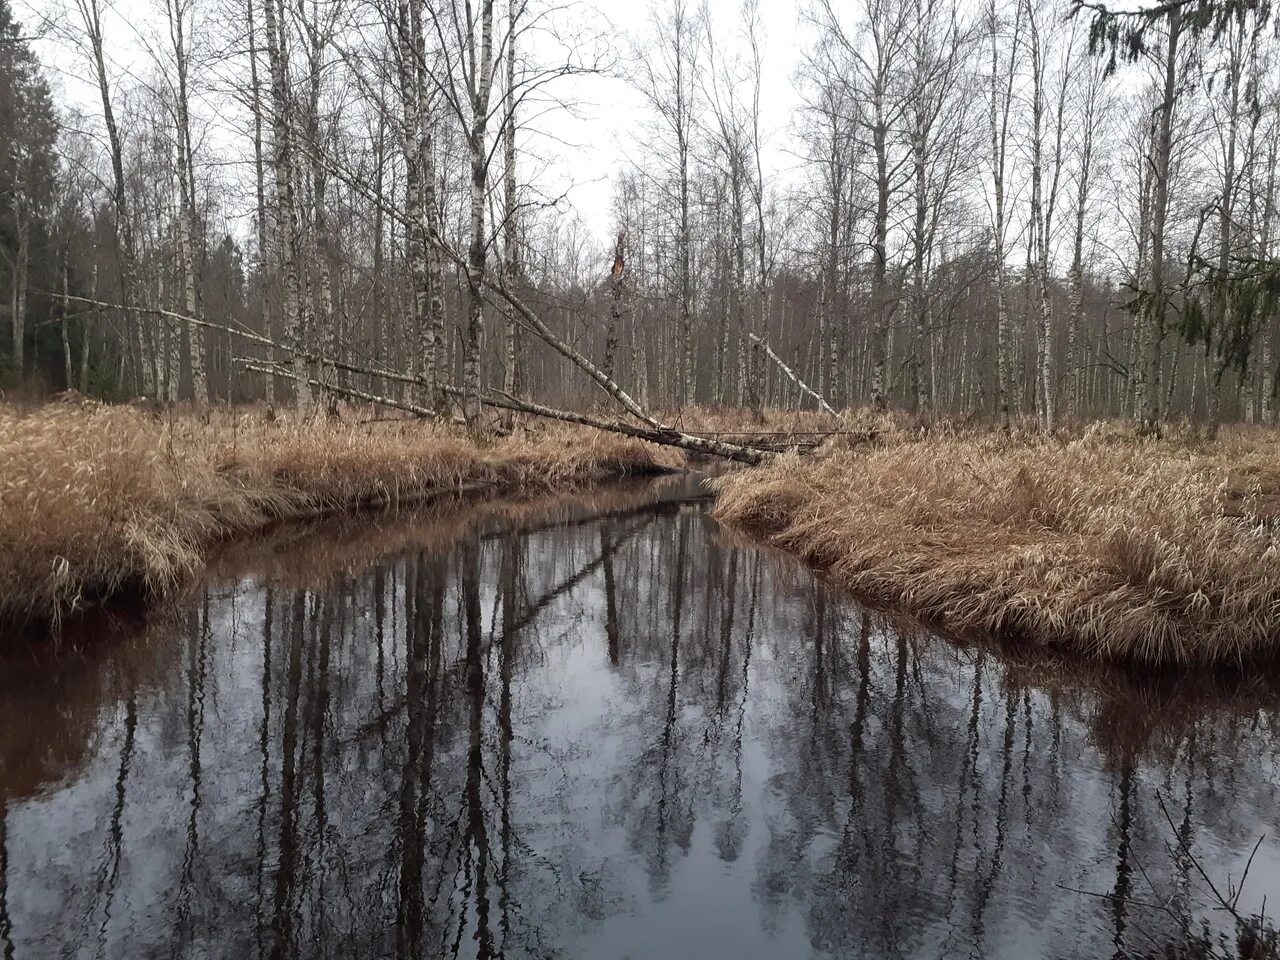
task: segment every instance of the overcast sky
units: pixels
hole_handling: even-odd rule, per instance
[[[623,163],[638,133],[638,121],[645,109],[640,93],[626,80],[602,77],[588,77],[569,80],[565,87],[585,104],[582,121],[562,114],[548,120],[554,134],[583,146],[576,150],[565,150],[557,176],[568,186],[573,206],[595,233],[604,238],[609,232],[610,177]],[[793,79],[807,43],[808,31],[802,21],[798,0],[760,0],[762,73],[761,96],[761,129],[766,142],[765,160],[766,178],[773,182],[790,176],[797,163],[790,140],[792,119],[800,103]],[[597,4],[592,0],[589,4],[598,11],[605,9],[621,35],[640,45],[652,34],[653,7],[663,5],[663,0]],[[741,13],[741,0],[708,0],[718,47],[746,52]],[[750,90],[741,93],[749,103]]]
[[[530,153],[521,176],[537,176],[546,195],[566,195],[565,210],[576,212],[602,244],[611,233],[610,208],[612,181],[633,147],[644,108],[639,92],[623,77],[593,75],[560,80],[559,96],[576,104],[572,111],[556,110],[526,119],[535,128],[525,141]],[[765,167],[771,183],[789,177],[797,164],[790,150],[791,122],[799,102],[793,80],[809,36],[797,0],[760,0],[761,50],[763,62],[762,131],[766,139]],[[30,32],[41,34],[34,45],[49,74],[59,102],[73,104],[99,124],[101,107],[88,62],[48,21],[64,24],[64,32],[76,30],[73,0],[17,0],[14,6]],[[119,88],[151,71],[147,43],[162,43],[163,0],[114,0],[104,20],[109,66]],[[620,60],[652,34],[653,11],[667,0],[638,0],[620,3],[607,0],[576,0],[570,19],[573,25],[588,25],[605,33]],[[195,121],[204,123],[204,139],[211,147],[201,159],[222,158],[224,144],[247,159],[249,147],[242,134],[246,121],[239,106],[218,99],[197,107]],[[740,0],[707,0],[719,49],[745,51]],[[219,16],[227,0],[197,0],[197,16]]]

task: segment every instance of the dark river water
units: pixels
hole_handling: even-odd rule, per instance
[[[1237,909],[1243,915],[1280,898],[1280,776],[1276,697],[1264,684],[1228,689],[1201,679],[1141,687],[1116,676],[1081,677],[1023,666],[899,626],[847,599],[786,557],[738,541],[714,522],[686,479],[527,506],[493,505],[282,529],[217,559],[205,584],[150,624],[85,627],[78,651],[53,656],[13,644],[0,666],[0,957],[325,957],[694,958],[1150,956],[1202,929],[1229,930],[1209,886],[1230,898],[1258,844]]]

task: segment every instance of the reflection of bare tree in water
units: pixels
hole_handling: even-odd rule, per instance
[[[266,944],[264,935],[267,929],[263,911],[266,900],[265,890],[268,848],[267,824],[270,795],[270,750],[273,630],[273,617],[275,609],[275,592],[270,584],[264,588],[263,605],[263,626],[261,639],[262,663],[260,678],[261,698],[260,702],[261,716],[259,727],[260,775],[260,789],[257,807],[255,929],[255,941],[259,958],[265,956]]]
[[[101,903],[101,921],[98,927],[95,957],[102,956],[105,952],[112,919],[112,909],[119,879],[124,848],[124,817],[126,802],[126,787],[133,758],[138,721],[137,697],[131,694],[126,701],[121,749],[114,787],[114,800],[111,810],[105,847],[97,869],[93,886],[94,895],[84,919],[87,924],[98,914],[98,904]]]
[[[1007,696],[1004,705],[1003,735],[999,755],[1000,774],[997,800],[994,814],[995,836],[989,854],[984,857],[980,851],[976,851],[979,865],[975,899],[972,915],[972,951],[980,951],[985,941],[987,911],[997,888],[1004,864],[1003,860],[1009,822],[1009,799],[1014,751],[1016,714],[1018,702],[1016,697]]]
[[[669,681],[658,768],[659,794],[657,810],[654,871],[653,882],[660,891],[667,883],[669,868],[667,841],[672,819],[677,820],[677,830],[681,829],[683,819],[681,805],[681,772],[678,762],[673,763],[673,754],[678,748],[677,714],[680,670],[680,647],[684,602],[684,589],[687,573],[688,523],[682,521],[677,524],[677,547],[672,580],[671,616],[672,622],[670,646]],[[676,843],[687,843],[682,829]]]
[[[414,958],[423,954],[425,861],[428,803],[433,783],[436,716],[439,704],[438,689],[443,632],[444,568],[440,558],[419,558],[408,605],[412,626],[406,636],[406,747],[399,788],[399,808],[394,845],[400,855],[396,920],[396,956]]]
[[[781,939],[799,928],[814,953],[833,956],[1125,954],[1169,926],[1140,903],[1150,880],[1189,918],[1202,906],[1188,853],[1241,848],[1280,798],[1270,712],[1175,711],[1176,704],[1027,681],[997,658],[892,629],[795,568],[723,539],[701,512],[667,505],[660,511],[544,520],[527,531],[471,532],[437,548],[404,552],[364,573],[337,573],[324,585],[245,584],[203,596],[197,614],[161,645],[178,669],[144,684],[125,674],[103,713],[97,792],[63,801],[86,822],[99,824],[85,875],[68,874],[65,909],[83,923],[42,952],[123,955],[201,951],[286,958],[337,955],[512,957],[578,955],[580,941],[634,917],[687,909],[689,875],[742,880],[735,921]],[[20,956],[31,907],[21,894],[31,866],[11,803],[0,797],[0,951]],[[146,877],[162,878],[163,903],[140,924],[136,909]],[[1154,789],[1170,797],[1174,834],[1161,830]]]
[[[982,653],[959,653],[894,632],[876,634],[867,624],[853,643],[833,643],[822,603],[815,596],[806,667],[795,672],[813,685],[798,685],[772,730],[783,772],[774,781],[787,786],[790,817],[775,824],[764,864],[764,893],[788,893],[794,902],[807,904],[812,941],[837,955],[862,949],[886,955],[911,955],[917,951],[985,955],[1007,951],[1023,902],[1043,897],[1045,929],[1068,932],[1059,940],[1020,943],[1029,952],[1080,952],[1075,940],[1093,927],[1059,917],[1108,914],[1122,926],[1111,935],[1131,951],[1124,913],[1107,902],[1082,905],[1059,888],[1079,870],[1119,857],[1118,892],[1131,897],[1136,844],[1141,840],[1144,869],[1156,876],[1182,869],[1158,832],[1136,826],[1151,821],[1155,782],[1130,759],[1120,774],[1121,789],[1110,806],[1095,795],[1088,773],[1078,774],[1064,787],[1062,754],[1080,757],[1091,737],[1085,712],[1065,717],[1061,698],[1009,683]],[[1188,741],[1172,762],[1187,784],[1203,745],[1193,746],[1198,718],[1189,717]],[[828,742],[847,759],[835,763],[822,758],[823,731],[847,716],[846,736]],[[1200,806],[1192,816],[1184,806],[1178,832],[1213,821],[1220,811]],[[825,655],[835,645],[857,650],[847,675]],[[814,850],[827,850],[827,814],[840,819],[836,843],[815,861]],[[809,730],[805,756],[794,749],[801,717]],[[1109,836],[1113,808],[1119,831]],[[1213,755],[1228,753],[1219,741]]]
[[[722,783],[727,782],[727,789],[716,799],[720,819],[715,828],[715,845],[718,856],[727,864],[737,861],[742,851],[747,826],[743,813],[743,740],[759,586],[759,567],[754,557],[750,567],[746,617],[738,658],[741,662],[735,665],[736,599],[739,589],[739,565],[741,550],[731,547],[726,579],[719,592],[727,599],[721,618],[720,642],[721,651],[716,691],[716,709],[709,741],[715,757],[719,753],[714,749],[724,735],[727,723],[732,723],[730,744],[731,769],[717,778]],[[729,711],[730,679],[735,669],[738,675],[738,689],[731,717]],[[708,792],[717,794],[716,783],[708,784]]]
[[[1120,959],[1126,955],[1127,947],[1126,930],[1128,901],[1133,891],[1133,875],[1131,836],[1133,825],[1133,766],[1131,757],[1126,755],[1121,761],[1122,767],[1119,776],[1117,809],[1115,826],[1117,847],[1116,851],[1115,884],[1110,901],[1113,911],[1115,956]]]
[[[667,894],[675,861],[688,854],[698,817],[706,815],[717,857],[730,864],[739,857],[745,835],[742,756],[759,583],[758,566],[743,563],[740,548],[725,548],[710,535],[712,529],[701,516],[685,513],[627,557],[630,568],[621,578],[637,593],[625,609],[631,621],[625,632],[635,643],[627,648],[623,672],[639,706],[627,718],[626,745],[640,748],[624,760],[610,789],[615,798],[610,817],[626,831],[631,847],[642,857],[650,895],[660,899]]]
[[[8,874],[9,870],[8,853],[8,803],[0,799],[0,946],[4,960],[14,957],[15,949],[12,937],[12,923],[8,907]]]
[[[204,725],[205,683],[208,668],[207,655],[209,635],[209,593],[205,591],[200,612],[194,614],[188,645],[187,681],[188,693],[186,719],[189,762],[190,794],[185,846],[177,894],[177,916],[181,939],[185,946],[192,941],[192,892],[199,853],[199,839],[198,826],[202,799],[201,746]]]
[[[503,539],[500,581],[501,608],[500,689],[499,716],[501,825],[500,829],[501,863],[498,879],[499,888],[500,928],[499,955],[505,955],[512,932],[511,910],[512,848],[513,843],[511,763],[514,733],[512,711],[512,688],[518,631],[517,614],[524,567],[524,541],[514,536]],[[610,546],[602,525],[601,536],[602,555],[605,559],[606,588],[612,598]],[[616,632],[611,639],[611,653],[616,649]]]
[[[335,606],[345,593],[340,583],[337,589],[313,598],[309,673],[307,682],[306,729],[310,742],[312,823],[306,837],[305,853],[314,882],[314,896],[310,907],[313,917],[312,930],[314,947],[320,948],[322,932],[331,928],[327,914],[329,903],[330,859],[327,854],[328,824],[326,781],[326,725],[330,696],[330,661],[336,615]]]
[[[608,654],[610,663],[616,665],[620,657],[620,638],[618,622],[617,593],[613,559],[614,525],[610,519],[600,523],[600,543],[603,565],[606,606],[605,626]]]
[[[305,631],[306,594],[298,591],[293,598],[291,613],[284,628],[289,641],[285,667],[287,675],[283,722],[280,824],[274,885],[270,956],[275,960],[294,955],[294,929],[293,890],[297,877],[298,844],[297,829],[297,762],[298,716],[302,677],[303,638]]]
[[[494,954],[493,936],[490,924],[489,882],[490,852],[485,810],[481,798],[481,782],[485,775],[482,742],[485,695],[485,666],[481,653],[482,631],[479,592],[478,545],[468,540],[463,548],[462,590],[465,610],[466,652],[466,686],[469,721],[469,743],[467,756],[465,837],[464,842],[464,882],[469,886],[474,885],[475,938],[479,960],[486,960]],[[458,955],[458,941],[454,942],[453,955]],[[462,936],[463,926],[460,916],[458,936]]]

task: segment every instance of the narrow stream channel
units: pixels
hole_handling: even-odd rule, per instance
[[[1199,870],[1223,889],[1240,878],[1259,839],[1239,912],[1280,900],[1280,697],[1264,689],[1139,688],[1108,677],[1099,685],[1013,668],[991,655],[890,626],[781,555],[744,545],[714,523],[694,482],[682,479],[523,507],[476,507],[286,530],[228,551],[200,590],[149,625],[59,656],[14,653],[0,663],[0,957],[341,957],[674,958],[1143,956],[1224,920]]]

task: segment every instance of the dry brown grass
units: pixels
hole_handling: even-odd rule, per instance
[[[1280,438],[1275,431],[1240,429],[1210,440],[1189,431],[1161,441],[1139,441],[1125,427],[1100,425],[1074,440],[979,435],[895,434],[869,450],[835,450],[816,458],[783,457],[766,467],[721,478],[716,515],[812,562],[852,590],[953,630],[1049,648],[1066,649],[1095,659],[1178,665],[1276,660],[1280,623],[1280,537],[1272,523],[1280,497]]]
[[[127,590],[158,596],[200,569],[209,546],[220,538],[280,519],[406,501],[456,489],[549,490],[621,475],[652,472],[675,464],[670,454],[638,441],[567,426],[531,426],[491,441],[474,440],[455,428],[431,426],[413,421],[358,424],[359,412],[349,410],[345,422],[264,421],[258,413],[218,413],[207,419],[181,415],[156,418],[131,407],[57,403],[26,412],[0,408],[0,621],[51,620],[95,600]]]

